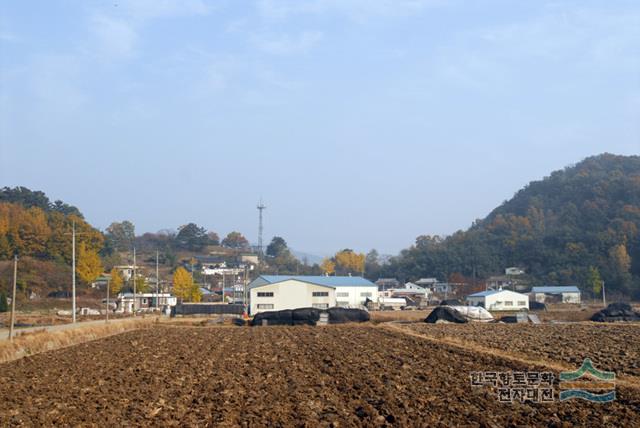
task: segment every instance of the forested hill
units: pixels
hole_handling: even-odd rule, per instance
[[[70,236],[73,222],[78,233],[79,251],[81,257],[85,252],[95,259],[98,252],[102,249],[104,238],[101,232],[86,222],[78,209],[59,200],[52,202],[42,191],[32,191],[24,187],[13,188],[5,187],[0,190],[0,260],[10,259],[14,255],[34,257],[43,260],[51,260],[70,264],[71,254],[71,243]]]
[[[44,192],[40,191],[33,191],[25,187],[17,187],[13,188],[5,187],[0,190],[0,203],[8,203],[19,204],[27,208],[31,208],[35,207],[47,212],[58,212],[65,215],[74,215],[82,219],[83,216],[77,207],[65,203],[60,200],[51,202]]]
[[[430,236],[421,236],[416,240],[416,244],[393,259],[388,267],[390,274],[406,273],[407,278],[436,275],[444,279],[455,273],[482,278],[501,273],[509,266],[523,267],[535,283],[572,284],[597,292],[601,279],[607,282],[607,289],[616,290],[625,294],[640,298],[640,156],[621,156],[603,154],[588,158],[577,164],[555,172],[542,180],[532,182],[467,230],[458,232],[444,239]]]

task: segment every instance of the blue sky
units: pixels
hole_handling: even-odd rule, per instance
[[[265,200],[265,240],[280,234],[293,248],[322,255],[347,247],[393,253],[411,244],[419,234],[450,234],[484,215],[527,183],[597,153],[639,154],[640,150],[640,3],[636,1],[270,0],[4,1],[0,2],[0,185],[23,185],[78,206],[92,224],[103,229],[115,220],[133,220],[139,233],[180,226],[193,221],[222,235],[237,229],[256,242],[258,199]]]

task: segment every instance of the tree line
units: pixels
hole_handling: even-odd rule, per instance
[[[381,268],[381,275],[412,279],[430,275],[447,280],[453,273],[480,280],[503,272],[506,267],[515,266],[524,268],[535,284],[577,285],[587,292],[598,294],[603,280],[608,290],[640,299],[640,157],[605,154],[588,158],[577,164],[555,172],[542,180],[532,182],[494,210],[484,219],[475,221],[470,228],[447,237],[423,235],[418,237],[412,246],[404,250]]]

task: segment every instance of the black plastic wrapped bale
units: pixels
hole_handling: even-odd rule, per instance
[[[468,321],[464,316],[457,311],[449,307],[445,306],[438,306],[430,313],[424,321],[427,323],[445,322],[456,323],[467,323]]]
[[[251,323],[252,326],[258,326],[265,325],[262,321],[266,321],[266,325],[289,325],[293,325],[293,310],[283,310],[279,311],[272,311],[262,312],[255,315]]]
[[[623,303],[611,303],[605,308],[595,314],[591,317],[591,321],[604,322],[614,322],[623,321],[640,322],[640,313],[633,311],[630,305]]]
[[[329,314],[329,324],[336,324],[352,322],[365,322],[370,320],[370,316],[368,312],[364,310],[360,309],[341,308],[336,307],[326,310]]]
[[[239,326],[244,326],[247,324],[245,319],[241,318],[234,318],[232,322],[234,325]]]
[[[315,308],[300,308],[293,310],[292,319],[294,325],[311,325],[315,326],[320,318],[320,313],[323,312],[321,309]]]
[[[546,304],[541,302],[534,301],[530,301],[529,305],[529,309],[532,310],[546,310]]]

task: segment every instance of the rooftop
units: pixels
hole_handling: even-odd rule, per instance
[[[347,286],[352,287],[356,286],[369,287],[378,287],[373,283],[365,278],[354,276],[298,276],[276,275],[262,275],[258,278],[261,278],[269,283],[275,283],[287,280],[296,280],[324,286],[335,287]]]
[[[501,289],[503,290],[488,290],[480,292],[474,293],[466,297],[484,297],[504,292],[508,292],[512,293],[521,294],[511,290],[507,290]]]
[[[549,293],[553,294],[566,293],[580,293],[579,287],[575,286],[540,286],[536,287],[532,287],[531,292],[534,293]]]

